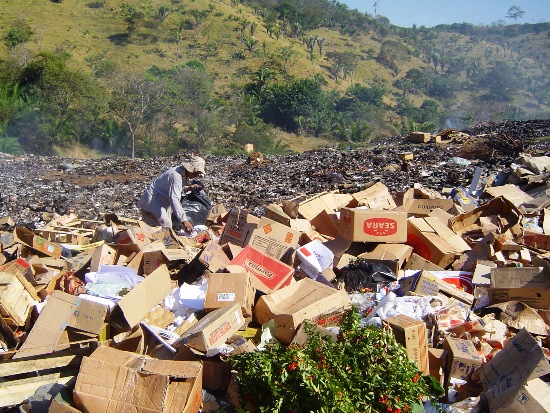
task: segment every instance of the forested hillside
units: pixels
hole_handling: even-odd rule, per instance
[[[319,145],[366,146],[372,139],[404,134],[417,129],[432,131],[446,127],[465,128],[484,120],[550,118],[550,23],[520,24],[511,19],[485,27],[459,23],[448,26],[402,28],[393,26],[387,18],[354,11],[337,1],[319,0],[288,1],[266,0],[149,0],[145,2],[113,0],[84,1],[64,0],[37,2],[30,0],[0,1],[0,152],[61,153],[72,147],[91,148],[102,153],[145,157],[189,150],[223,154],[242,152],[245,143],[254,143],[257,149],[268,154],[298,151]]]

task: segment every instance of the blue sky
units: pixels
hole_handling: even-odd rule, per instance
[[[515,5],[525,12],[523,19],[518,19],[516,23],[537,23],[550,21],[550,0],[441,0],[338,0],[351,8],[374,15],[374,4],[378,3],[378,13],[389,18],[392,24],[404,27],[410,27],[414,24],[430,27],[440,24],[447,24],[465,22],[469,23],[487,25],[500,19],[513,24],[513,20],[506,18],[508,9]]]

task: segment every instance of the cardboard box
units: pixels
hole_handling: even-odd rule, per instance
[[[378,244],[373,250],[359,255],[356,257],[362,259],[368,262],[379,262],[387,266],[392,270],[398,278],[402,273],[401,269],[405,261],[408,260],[412,253],[413,249],[411,246],[403,244]]]
[[[161,266],[142,281],[122,298],[116,305],[110,315],[110,324],[122,330],[129,330],[143,319],[152,308],[161,302],[174,287],[170,278],[170,274],[168,270],[165,266]]]
[[[300,268],[311,278],[315,280],[321,275],[324,270],[328,268],[332,269],[334,257],[334,255],[331,250],[318,240],[315,240],[299,248],[296,252],[297,257],[301,261]]]
[[[445,368],[445,388],[447,388],[451,378],[466,380],[470,374],[482,365],[482,359],[479,355],[473,343],[469,340],[454,338],[450,336],[446,336],[444,343],[444,349],[446,353]]]
[[[414,253],[430,261],[440,267],[445,268],[449,265],[464,252],[471,250],[468,244],[458,235],[451,230],[441,221],[438,218],[430,217],[424,218],[412,218],[408,220],[408,234],[406,243],[414,248]]]
[[[290,227],[290,223],[292,218],[284,212],[282,206],[276,204],[270,203],[265,209],[264,213],[264,217]]]
[[[533,197],[524,192],[515,185],[512,184],[502,185],[503,186],[490,187],[485,190],[487,194],[495,198],[501,196],[506,199],[510,202],[517,207],[526,202],[529,202],[533,200]]]
[[[60,402],[54,399],[50,405],[48,412],[49,413],[81,413],[81,411],[67,404],[63,403]]]
[[[256,289],[253,287],[249,273],[214,273],[209,275],[204,305],[204,311],[211,311],[236,304],[240,305],[243,316],[248,317],[252,317],[252,307],[254,303]]]
[[[489,293],[490,303],[493,304],[511,301],[520,301],[534,308],[541,309],[550,309],[550,278],[541,267],[522,267],[518,268],[510,267],[504,268],[491,268],[491,277]]]
[[[207,267],[210,271],[214,273],[221,269],[225,268],[229,264],[230,260],[229,258],[222,248],[218,243],[214,241],[209,241],[204,247],[199,257],[198,258],[201,263]]]
[[[234,207],[230,211],[219,242],[220,246],[226,243],[231,243],[240,247],[246,246],[253,231],[256,227],[259,219],[250,214],[247,210],[241,209]]]
[[[522,243],[527,246],[534,248],[543,250],[550,251],[550,235],[538,233],[526,230],[523,235]]]
[[[145,250],[149,247],[158,242],[156,242],[144,247],[142,262],[143,275],[147,276],[163,265],[176,261],[184,261],[187,263],[191,262],[196,255],[200,254],[201,250],[190,246],[184,246],[177,248],[166,249],[161,243],[157,248],[151,248],[151,250]]]
[[[136,244],[141,247],[150,242],[148,236],[141,227],[135,225],[127,228],[119,232],[114,236],[114,240],[116,244]]]
[[[274,259],[289,263],[293,252],[298,246],[300,237],[300,233],[294,230],[289,227],[272,220],[262,217],[258,223],[256,228],[252,233],[249,241],[247,245],[257,250]]]
[[[483,390],[489,404],[490,411],[501,413],[523,412],[530,413],[547,411],[550,401],[548,385],[535,381],[539,377],[550,373],[550,367],[542,349],[535,339],[525,329],[521,329],[501,350],[479,370]]]
[[[25,325],[31,309],[35,302],[39,300],[32,285],[27,280],[18,270],[12,273],[8,272],[0,272],[0,316],[11,319],[14,324],[21,327]]]
[[[80,298],[60,291],[54,291],[48,298],[46,303],[27,338],[20,349],[14,357],[14,359],[50,353],[58,349],[57,345],[69,343],[68,329],[92,334],[97,336],[103,328],[103,324],[108,310],[107,306]]]
[[[339,204],[332,194],[322,193],[300,203],[298,207],[298,211],[305,219],[309,220],[318,232],[326,236],[335,237],[338,233],[337,218],[335,211]]]
[[[473,295],[459,289],[454,285],[446,282],[430,272],[423,270],[414,275],[405,277],[400,279],[399,282],[405,292],[412,293],[423,296],[434,296],[440,293],[447,295],[465,303],[471,305],[474,299]]]
[[[359,192],[352,194],[353,200],[350,202],[349,207],[354,207],[363,206],[369,209],[384,210],[390,210],[396,208],[397,206],[387,187],[382,182],[378,182],[373,185]]]
[[[398,243],[403,243],[407,241],[407,214],[404,212],[386,211],[358,208],[342,208],[340,211],[339,235],[349,241],[358,242]]]
[[[175,348],[179,348],[184,344],[192,348],[200,351],[206,353],[210,350],[221,347],[229,338],[245,325],[245,321],[239,304],[230,305],[232,306],[220,308],[209,313],[200,320],[183,334],[173,345]]]
[[[401,314],[396,316],[390,317],[385,320],[389,324],[392,329],[397,342],[406,348],[408,356],[425,375],[429,374],[428,348],[426,324],[422,321],[413,318],[406,315]]]
[[[443,271],[443,268],[440,267],[413,252],[411,256],[404,266],[404,270],[414,270]]]
[[[403,195],[403,209],[410,214],[416,216],[427,216],[432,211],[438,208],[448,212],[454,209],[454,201],[451,199],[442,198],[440,194],[430,189],[422,187],[418,188],[414,187],[407,190]]]
[[[21,243],[41,253],[54,258],[61,258],[62,249],[61,245],[56,243],[50,242],[43,238],[36,235],[29,230],[23,227],[17,227],[14,232],[14,237],[16,241]]]
[[[84,412],[91,413],[120,412],[128,411],[154,413],[170,413],[174,412],[189,413],[195,413],[200,410],[202,402],[202,363],[194,361],[159,360],[107,347],[98,347],[91,356],[83,359],[73,394],[75,405]]]
[[[258,251],[252,247],[246,246],[230,263],[230,265],[239,265],[246,269],[251,275],[252,284],[256,289],[268,294],[290,284],[295,269]]]
[[[430,142],[431,138],[431,137],[430,133],[418,132],[411,132],[409,135],[409,140],[410,142],[419,143],[426,143]]]
[[[457,234],[464,236],[472,235],[477,237],[486,235],[489,232],[498,232],[503,235],[505,235],[509,238],[520,237],[522,232],[520,225],[521,212],[509,201],[502,197],[497,197],[482,206],[456,216],[449,221],[450,228]],[[497,217],[499,225],[496,227],[492,221]]]
[[[321,326],[335,325],[339,320],[342,311],[350,305],[349,297],[345,291],[335,289],[319,282],[306,278],[271,294],[261,296],[254,309],[255,320],[261,324],[273,319],[275,323],[275,335],[277,339],[286,344],[291,342],[301,323],[305,320],[310,320]]]

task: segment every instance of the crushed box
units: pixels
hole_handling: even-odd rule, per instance
[[[85,413],[121,412],[174,413],[195,413],[200,410],[202,403],[202,363],[195,361],[160,360],[108,347],[99,347],[90,356],[83,359],[73,393],[75,405]]]
[[[416,254],[443,268],[449,265],[464,252],[472,249],[469,246],[460,236],[455,233],[440,220],[434,217],[428,217],[424,218],[412,218],[408,220],[408,229],[407,244],[413,247]]]
[[[491,304],[495,304],[510,301],[520,301],[534,308],[541,309],[550,309],[550,278],[543,269],[542,267],[527,267],[511,268],[506,267],[504,268],[491,268],[489,296]]]
[[[275,323],[275,335],[277,339],[287,344],[291,342],[301,323],[305,320],[310,320],[321,326],[327,326],[337,324],[344,309],[350,305],[350,298],[344,290],[338,290],[309,278],[306,278],[268,295],[261,296],[254,308],[254,316],[256,321],[261,324],[273,319]]]

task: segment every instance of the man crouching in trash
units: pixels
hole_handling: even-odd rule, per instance
[[[153,181],[144,192],[138,201],[137,206],[141,212],[143,221],[150,226],[172,227],[172,215],[182,224],[184,229],[188,232],[193,232],[193,226],[186,214],[181,203],[182,195],[187,191],[191,190],[196,186],[201,184],[193,183],[193,180],[206,174],[205,169],[205,160],[197,156],[191,156],[184,159],[180,166],[174,167],[164,172]]]

